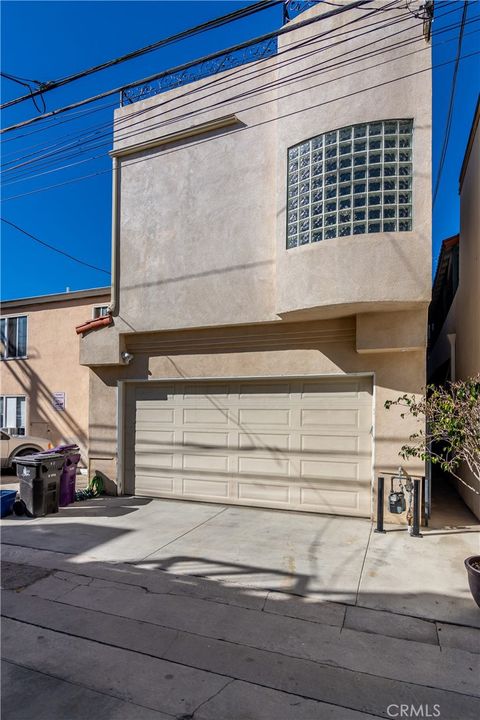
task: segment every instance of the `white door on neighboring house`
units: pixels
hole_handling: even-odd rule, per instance
[[[134,471],[125,481],[126,490],[141,495],[184,499],[360,516],[371,516],[372,438],[372,381],[370,377],[341,376],[324,378],[275,378],[195,382],[146,383],[136,388],[135,407],[130,407],[129,433],[134,433],[133,463],[127,458],[126,465]]]
[[[0,427],[5,430],[11,435],[26,435],[26,400],[25,396],[0,396]]]

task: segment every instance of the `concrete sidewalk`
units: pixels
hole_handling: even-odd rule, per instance
[[[478,551],[478,525],[441,532],[437,528],[417,541],[395,528],[385,536],[372,534],[370,523],[364,520],[136,498],[103,498],[63,509],[57,516],[31,520],[12,518],[2,521],[3,561],[3,709],[8,720],[86,720],[92,718],[190,718],[209,720],[271,720],[386,717],[389,704],[440,705],[442,719],[465,720],[479,716],[480,613],[469,595],[462,558]]]

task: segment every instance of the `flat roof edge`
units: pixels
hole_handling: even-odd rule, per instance
[[[94,288],[83,290],[27,297],[3,301],[0,304],[2,309],[23,305],[30,305],[50,303],[88,298],[94,298],[106,295],[110,296],[111,292],[111,286]]]

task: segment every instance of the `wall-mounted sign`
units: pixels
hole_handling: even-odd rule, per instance
[[[59,411],[65,410],[65,392],[54,392],[53,395],[52,403],[54,408]]]

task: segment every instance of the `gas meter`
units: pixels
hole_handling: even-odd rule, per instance
[[[403,489],[398,490],[394,490],[393,486],[393,482],[394,478],[392,476],[391,481],[391,491],[388,497],[388,505],[390,513],[396,514],[400,514],[406,511],[406,502],[405,495]],[[399,478],[400,482],[401,484],[401,478]]]
[[[400,490],[401,491],[392,491],[389,495],[389,509],[390,513],[399,514],[403,513],[406,509],[406,502],[404,492]]]

